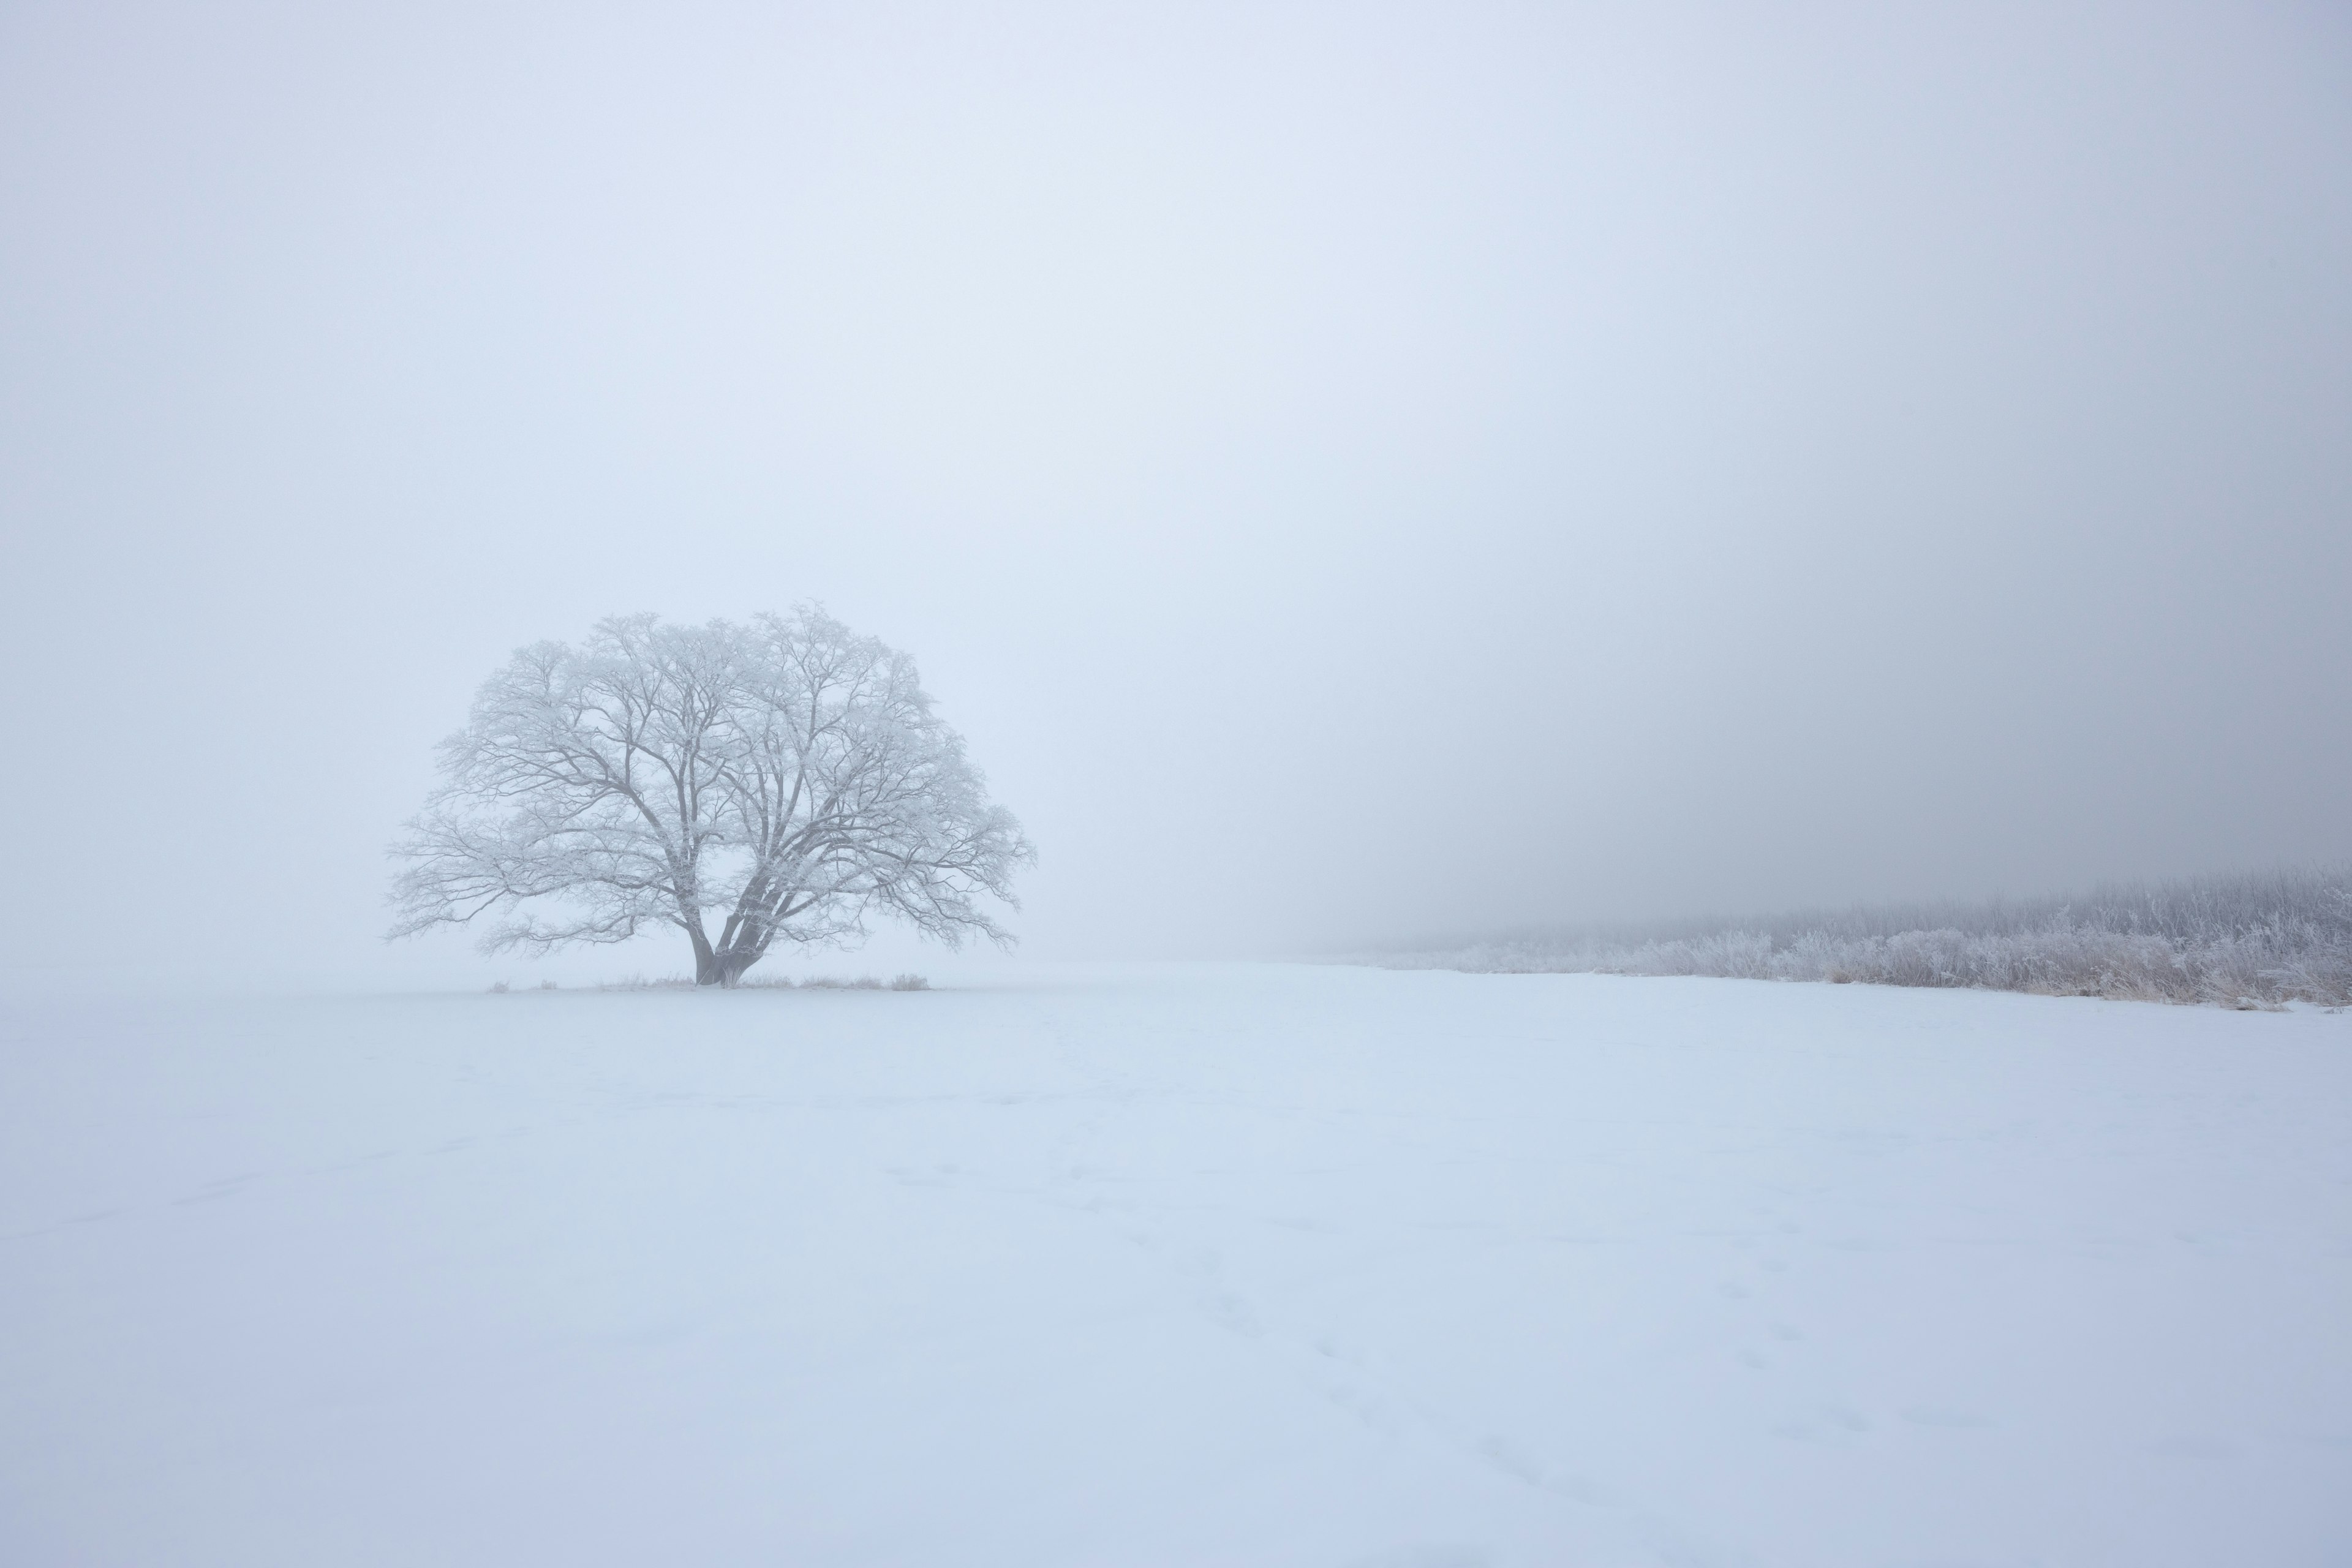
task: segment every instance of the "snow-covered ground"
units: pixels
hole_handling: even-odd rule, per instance
[[[695,1564],[1124,1565],[1885,1564],[2315,1565],[2352,1562],[2352,1016],[2254,1014],[1988,994],[1572,975],[1488,976],[1268,966],[1122,972],[1024,970],[970,989],[897,993],[549,994],[354,999],[9,1004],[0,1062],[0,1561],[14,1565]]]

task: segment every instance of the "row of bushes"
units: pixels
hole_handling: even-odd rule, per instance
[[[2334,1007],[2352,1005],[2352,868],[2221,877],[2104,888],[2085,898],[1796,912],[1759,921],[1688,922],[1674,927],[1530,935],[1442,951],[1386,956],[1389,966],[1502,973],[1595,973],[1864,983],[2271,1007],[2297,1000]]]

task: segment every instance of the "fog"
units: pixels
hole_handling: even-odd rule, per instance
[[[0,967],[348,979],[481,971],[461,941],[386,948],[384,847],[433,784],[433,747],[509,649],[625,611],[730,617],[811,599],[905,649],[1042,852],[1014,922],[1034,957],[1297,954],[1549,922],[2010,891],[2352,855],[2352,24],[2329,6],[1151,7],[12,6],[0,15],[0,710],[8,729]],[[675,971],[674,940],[605,966]]]

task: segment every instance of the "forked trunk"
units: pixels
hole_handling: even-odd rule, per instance
[[[699,919],[686,923],[694,952],[696,966],[696,984],[698,987],[712,985],[730,986],[740,973],[740,968],[733,973],[727,973],[721,954],[713,948],[701,926]]]
[[[726,922],[716,948],[709,944],[698,924],[693,928],[698,963],[698,984],[732,988],[745,973],[764,955],[768,942],[755,934],[765,928],[758,919],[748,919],[740,903],[737,910]]]
[[[695,944],[697,968],[696,980],[698,986],[717,985],[725,988],[733,988],[747,970],[760,960],[760,952],[737,949],[712,949],[707,941],[698,939]]]

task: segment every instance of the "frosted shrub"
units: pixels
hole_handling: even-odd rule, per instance
[[[2352,1005],[2352,869],[2233,876],[2104,888],[2083,899],[1879,907],[1790,914],[1753,921],[1519,938],[1450,951],[1387,956],[1388,965],[1502,973],[1579,972],[1867,983],[2269,1007],[2297,1000],[2329,1006]]]

